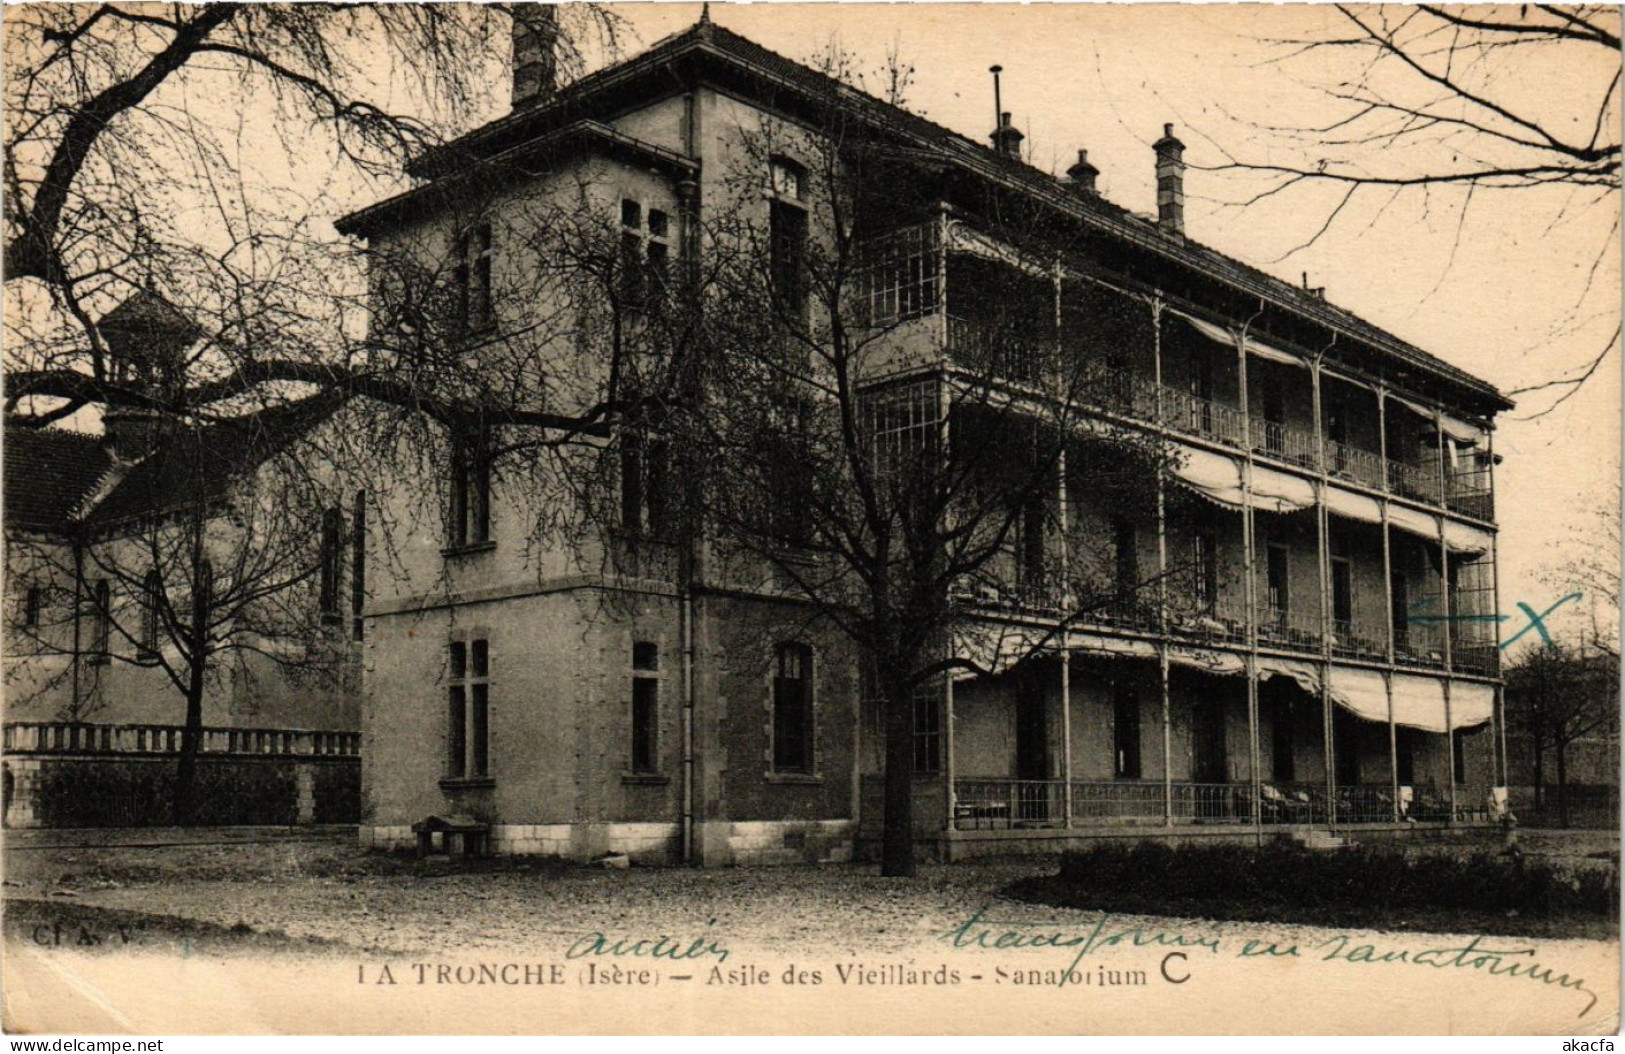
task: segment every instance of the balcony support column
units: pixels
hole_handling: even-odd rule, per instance
[[[956,790],[955,739],[954,735],[955,721],[953,680],[952,672],[944,674],[943,703],[943,726],[944,734],[942,763],[944,796],[946,810],[945,829],[950,831],[956,828],[957,795]]]
[[[1164,827],[1172,827],[1174,823],[1173,784],[1171,770],[1171,702],[1169,682],[1170,674],[1166,585],[1167,567],[1166,510],[1166,477],[1163,464],[1168,452],[1162,372],[1161,338],[1162,301],[1160,295],[1152,300],[1153,342],[1153,364],[1159,444],[1159,459],[1156,482],[1159,635],[1157,644],[1159,673],[1160,735],[1161,739]]]
[[[1392,679],[1394,673],[1390,670],[1385,670],[1383,674],[1387,704],[1391,799],[1392,822],[1400,822],[1399,778],[1397,770],[1397,728],[1394,718],[1393,684]]]
[[[1452,720],[1452,702],[1451,697],[1452,677],[1446,676],[1443,680],[1443,688],[1447,745],[1448,775],[1450,789],[1448,824],[1456,824],[1459,815],[1458,811],[1456,769],[1456,739],[1455,730]]]
[[[1245,592],[1247,632],[1245,666],[1247,693],[1250,792],[1252,819],[1256,838],[1262,843],[1262,826],[1259,718],[1258,651],[1258,584],[1256,580],[1256,529],[1252,485],[1254,459],[1247,363],[1246,328],[1245,323],[1235,335],[1238,360],[1238,390],[1243,441],[1241,466],[1242,470]]]
[[[1504,693],[1500,678],[1501,636],[1501,623],[1495,619],[1493,633],[1495,669],[1498,682],[1495,688],[1495,707],[1492,713],[1496,738],[1492,745],[1497,765],[1497,786],[1506,787],[1511,783],[1507,752],[1507,733],[1504,704]],[[1492,614],[1501,613],[1499,583],[1498,532],[1491,532],[1488,556],[1491,562]],[[1494,516],[1495,500],[1495,473],[1494,434],[1492,429],[1488,434],[1486,445],[1488,460],[1490,511]]]
[[[1070,688],[1070,631],[1068,623],[1063,625],[1060,640],[1060,703],[1061,709],[1063,824],[1067,829],[1073,826],[1072,782],[1073,778]],[[1063,443],[1057,455],[1057,494],[1058,558],[1063,618],[1070,620],[1073,609],[1073,597],[1069,585],[1068,505],[1067,496],[1067,462],[1064,436],[1057,436],[1057,442]]]
[[[1316,502],[1317,552],[1321,633],[1321,694],[1328,791],[1328,814],[1331,826],[1335,829],[1337,822],[1335,751],[1333,705],[1330,689],[1331,667],[1332,613],[1330,566],[1329,516],[1326,500],[1327,477],[1326,472],[1322,401],[1321,356],[1317,355],[1310,367],[1312,386],[1312,411],[1316,440],[1316,468],[1318,476],[1315,487]]]

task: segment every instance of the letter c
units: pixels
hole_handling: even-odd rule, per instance
[[[1190,976],[1188,973],[1178,978],[1173,977],[1168,970],[1169,961],[1177,957],[1182,960],[1188,960],[1188,954],[1181,952],[1173,952],[1167,954],[1161,962],[1161,974],[1168,982],[1178,984],[1187,982]]]

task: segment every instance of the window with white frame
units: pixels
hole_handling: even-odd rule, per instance
[[[659,772],[658,740],[660,687],[659,676],[660,664],[659,647],[657,643],[640,641],[633,644],[632,657],[631,730],[630,769],[634,775],[653,775]]]
[[[772,768],[776,773],[809,774],[813,772],[813,655],[811,647],[798,643],[782,643],[777,646],[772,691]]]
[[[446,776],[452,779],[480,779],[489,777],[489,731],[491,674],[489,641],[484,638],[450,641],[448,652],[448,696]]]
[[[620,270],[620,302],[625,311],[644,312],[657,310],[668,294],[671,250],[671,216],[666,210],[651,207],[646,208],[641,201],[629,197],[621,199]]]

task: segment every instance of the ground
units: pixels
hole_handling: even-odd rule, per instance
[[[7,846],[5,889],[8,901],[52,904],[55,911],[128,913],[196,923],[199,934],[224,940],[289,940],[341,950],[407,954],[462,954],[488,948],[520,953],[558,950],[587,931],[657,933],[707,928],[768,947],[800,947],[823,954],[843,955],[928,941],[985,906],[996,904],[1001,915],[1050,918],[1059,910],[1020,903],[1002,894],[1012,882],[1055,872],[1055,860],[1032,856],[985,864],[925,865],[913,881],[882,880],[871,865],[848,865],[696,871],[678,868],[614,870],[523,858],[499,858],[467,865],[360,850],[346,830],[246,843],[243,834],[197,834],[181,845],[151,845],[165,836],[123,831],[110,849],[76,845],[73,835],[38,832]],[[1522,833],[1524,851],[1584,866],[1618,866],[1618,838],[1605,832]],[[1257,929],[1257,923],[1202,923],[1208,930]],[[1317,927],[1276,927],[1271,932],[1291,936]],[[1593,927],[1555,936],[1597,936]],[[14,925],[38,912],[14,912]],[[1159,926],[1188,920],[1154,919]],[[1461,851],[1444,845],[1427,851]]]
[[[1531,961],[1584,981],[1580,988],[1469,969],[1443,972],[1407,964],[1376,972],[1330,950],[1451,948],[1510,939],[1124,915],[1019,902],[1003,892],[1022,879],[1055,872],[1053,857],[927,866],[912,880],[881,879],[871,864],[696,871],[670,868],[611,869],[511,858],[461,864],[362,851],[347,831],[258,840],[190,835],[186,844],[151,845],[163,836],[127,831],[118,845],[94,848],[64,832],[10,833],[5,858],[7,968],[37,967],[26,979],[41,993],[60,981],[115,992],[128,976],[185,978],[202,967],[264,987],[281,978],[307,1015],[345,1007],[323,1027],[336,1031],[388,1029],[405,1007],[423,1015],[412,1031],[552,1030],[558,1019],[529,1019],[551,1005],[513,990],[501,1019],[457,1019],[474,1005],[433,989],[396,989],[404,1004],[369,986],[385,962],[401,970],[427,963],[557,963],[578,987],[587,962],[693,974],[698,987],[723,960],[703,956],[693,963],[575,953],[602,933],[606,942],[669,935],[715,941],[729,970],[771,964],[775,980],[788,961],[823,969],[832,985],[836,964],[960,970],[963,988],[912,992],[906,1007],[880,989],[841,983],[842,1009],[876,998],[897,1030],[1144,1031],[1147,1014],[1178,1013],[1176,1030],[1236,1030],[1251,993],[1264,984],[1292,1006],[1315,1009],[1312,1024],[1260,1020],[1242,1031],[1373,1031],[1592,1031],[1617,1027],[1618,940],[1529,938]],[[1526,851],[1570,857],[1580,866],[1617,866],[1617,839],[1525,836]],[[1127,934],[1124,943],[1101,943],[1087,958],[1062,945],[1020,948],[978,942],[979,927],[994,933]],[[1143,972],[1138,993],[1105,994],[1094,979],[1119,967]],[[1007,987],[1006,971],[1041,970],[1050,995]],[[139,1031],[146,1003],[136,1004],[97,1028]],[[662,1030],[661,1021],[622,1018],[581,1028]],[[1293,961],[1249,958],[1253,945],[1303,949]],[[1343,1008],[1315,1001],[1354,982],[1364,994]],[[728,1019],[728,1030],[795,1030],[745,1017]],[[673,976],[651,996],[676,999]],[[827,1014],[830,1003],[807,1002],[806,1014]],[[665,1010],[692,1013],[695,1005],[671,1001]],[[708,986],[697,1000],[727,995]],[[1072,964],[1083,973],[1056,980]]]

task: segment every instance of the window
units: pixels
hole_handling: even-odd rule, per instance
[[[1270,614],[1276,618],[1284,617],[1290,609],[1289,574],[1289,553],[1286,545],[1271,542],[1267,547],[1266,566],[1267,588],[1267,597]]]
[[[1348,557],[1334,556],[1331,560],[1332,595],[1333,618],[1336,625],[1344,633],[1349,633],[1352,621],[1352,566]]]
[[[1452,762],[1454,782],[1458,785],[1465,785],[1468,781],[1466,754],[1467,738],[1465,729],[1457,729],[1452,732]]]
[[[1019,579],[1022,593],[1030,599],[1039,598],[1046,584],[1047,531],[1048,523],[1048,495],[1042,487],[1036,487],[1027,496],[1020,513],[1019,528]]]
[[[164,596],[162,578],[157,569],[148,571],[144,581],[139,644],[143,658],[155,658],[159,652],[162,611]]]
[[[623,308],[631,312],[654,311],[663,303],[668,292],[670,248],[670,219],[667,211],[651,208],[646,212],[640,202],[627,198],[621,201],[620,301]]]
[[[473,332],[489,328],[494,322],[492,296],[492,261],[494,255],[492,229],[489,224],[480,224],[463,234],[458,241],[455,275],[461,323],[467,331]]]
[[[94,664],[107,663],[110,659],[111,611],[111,590],[107,579],[97,580],[93,588],[92,628],[89,659]]]
[[[939,683],[928,682],[917,687],[913,694],[913,769],[916,774],[935,774],[940,771],[941,745],[941,705],[942,687]]]
[[[1274,708],[1271,725],[1271,762],[1272,778],[1279,783],[1291,783],[1295,778],[1294,738],[1293,736],[1294,710],[1289,701],[1281,701]]]
[[[785,773],[812,773],[812,701],[811,696],[812,650],[804,645],[786,643],[777,647],[772,693],[772,763],[774,771]]]
[[[485,638],[467,641],[452,641],[449,646],[448,695],[447,777],[454,779],[480,779],[489,777],[489,710],[490,668],[489,645]]]
[[[1404,572],[1396,569],[1391,572],[1390,580],[1391,590],[1391,609],[1394,637],[1394,647],[1402,652],[1408,650],[1410,643],[1409,625],[1410,603],[1408,597],[1408,578]]]
[[[23,627],[31,629],[39,628],[43,605],[43,591],[38,587],[29,587],[26,592],[23,616]]]
[[[630,424],[621,434],[621,525],[624,530],[635,535],[658,538],[666,535],[668,482],[667,478],[668,446],[664,440],[651,437],[643,428]]]
[[[1193,594],[1198,611],[1211,615],[1216,609],[1218,576],[1216,545],[1215,537],[1211,532],[1201,531],[1194,535],[1192,542],[1192,558],[1194,575]]]
[[[450,544],[454,547],[478,545],[490,541],[490,488],[489,461],[482,444],[474,438],[467,437],[453,442],[452,466]]]
[[[767,453],[766,474],[768,530],[771,537],[792,546],[806,546],[811,542],[812,462],[810,450],[811,408],[809,403],[792,395],[777,398],[769,409],[771,430],[775,439]]]
[[[775,159],[772,164],[772,197],[769,216],[770,279],[772,295],[786,315],[795,321],[804,321],[807,305],[806,258],[808,234],[808,218],[805,203],[806,169],[788,159]]]
[[[1135,528],[1127,519],[1118,518],[1113,521],[1115,564],[1115,588],[1121,604],[1129,604],[1139,588],[1140,580]]]
[[[1361,783],[1359,750],[1360,728],[1357,719],[1339,709],[1334,715],[1333,738],[1335,784],[1342,787],[1355,787]]]
[[[1396,730],[1395,748],[1396,752],[1396,772],[1397,782],[1403,786],[1413,786],[1415,782],[1415,734],[1412,729],[1401,727]]]
[[[1114,778],[1129,780],[1139,780],[1142,774],[1140,744],[1140,707],[1138,694],[1133,689],[1118,687],[1114,690],[1113,703]]]
[[[335,624],[340,621],[339,602],[341,583],[342,537],[342,512],[337,506],[323,510],[319,559],[319,610],[323,624]]]
[[[353,639],[360,642],[364,637],[364,622],[363,613],[366,596],[365,571],[366,539],[366,504],[364,491],[355,493],[352,520],[351,557],[351,610]]]
[[[631,712],[631,771],[635,774],[654,774],[659,771],[658,754],[659,688],[658,670],[659,666],[658,645],[650,642],[636,642],[633,646],[633,666]]]

